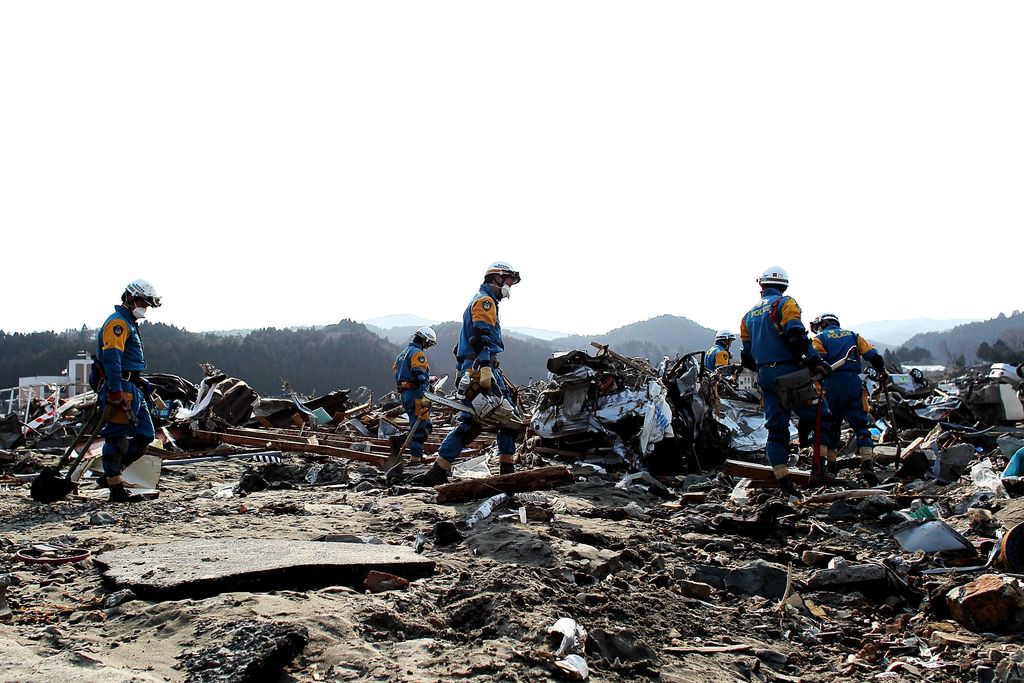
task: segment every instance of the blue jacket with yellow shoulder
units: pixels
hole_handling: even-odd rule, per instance
[[[731,352],[720,344],[715,344],[705,353],[704,362],[705,368],[709,370],[714,370],[718,367],[729,365],[732,358]]]
[[[117,305],[113,314],[108,317],[97,335],[97,357],[102,365],[106,376],[106,392],[120,392],[124,390],[122,376],[122,371],[143,371],[146,367],[143,350],[143,346],[137,323],[126,307]]]
[[[770,363],[798,363],[804,355],[818,355],[808,340],[806,329],[801,320],[801,310],[794,298],[784,295],[776,288],[764,288],[762,292],[762,299],[741,319],[740,334],[742,343],[741,354],[745,366],[753,367]]]
[[[481,363],[489,363],[493,357],[504,350],[498,316],[498,304],[491,285],[484,283],[471,300],[465,311],[456,353],[457,359],[461,364],[465,359],[475,357]]]
[[[410,342],[406,349],[401,352],[397,358],[394,365],[396,384],[401,388],[417,388],[426,386],[429,381],[429,369],[426,357],[422,346],[415,342]]]
[[[835,372],[846,372],[858,374],[862,371],[861,357],[874,364],[879,362],[873,359],[879,355],[876,349],[866,340],[857,333],[834,325],[830,325],[819,332],[812,340],[813,346],[830,365],[845,357],[852,347],[857,347],[857,352],[843,365]]]

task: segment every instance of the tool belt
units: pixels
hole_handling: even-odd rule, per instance
[[[419,384],[415,382],[407,381],[397,382],[397,391],[401,392],[402,391],[419,388]]]
[[[775,388],[781,404],[784,409],[788,409],[800,405],[813,403],[819,397],[808,368],[802,368],[794,372],[779,376],[775,381]]]

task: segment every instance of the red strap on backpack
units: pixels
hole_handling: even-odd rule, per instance
[[[783,329],[781,324],[779,311],[782,301],[788,297],[783,296],[779,296],[772,304],[769,311],[769,317],[775,328],[777,333],[780,337],[783,336]]]

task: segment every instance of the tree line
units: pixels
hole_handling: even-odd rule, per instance
[[[140,329],[149,371],[178,375],[197,384],[202,377],[201,363],[210,363],[229,375],[242,379],[261,395],[279,395],[283,381],[287,381],[293,390],[307,395],[322,394],[334,390],[366,386],[379,395],[395,388],[391,367],[400,348],[368,331],[362,324],[344,320],[335,325],[314,329],[286,330],[267,328],[255,330],[244,336],[226,336],[209,333],[194,333],[168,324],[143,322]],[[67,368],[67,362],[83,351],[92,356],[96,348],[96,331],[84,328],[62,332],[12,333],[0,332],[0,387],[16,386],[20,376],[57,375]]]

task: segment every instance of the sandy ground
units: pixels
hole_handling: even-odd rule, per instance
[[[481,502],[437,506],[430,490],[388,489],[370,467],[352,466],[348,484],[264,491],[215,500],[214,491],[235,482],[250,465],[233,460],[164,470],[159,499],[131,505],[113,505],[75,498],[47,506],[30,500],[26,486],[0,489],[0,573],[10,572],[15,583],[6,592],[14,615],[0,626],[0,681],[175,681],[242,680],[241,674],[186,666],[201,651],[214,658],[231,650],[231,630],[241,624],[283,623],[305,628],[309,642],[274,681],[546,680],[563,677],[552,654],[561,640],[545,633],[560,616],[574,618],[589,634],[581,650],[593,680],[730,681],[865,680],[882,673],[885,680],[973,680],[981,647],[1018,649],[1016,639],[990,639],[964,652],[935,652],[946,666],[886,669],[896,658],[873,660],[864,646],[916,635],[927,641],[930,617],[905,598],[840,592],[813,594],[818,613],[716,588],[705,594],[687,583],[698,566],[736,567],[758,558],[794,567],[794,578],[807,576],[800,552],[846,543],[856,557],[882,559],[894,553],[885,529],[857,518],[844,523],[801,515],[787,528],[759,538],[722,532],[714,517],[724,511],[728,488],[712,481],[696,486],[709,492],[707,503],[672,510],[651,490],[613,488],[621,474],[598,475],[580,468],[575,484],[546,494],[553,521],[521,521],[506,508],[463,533],[466,540],[445,547],[435,543],[433,531],[437,522],[464,520]],[[102,550],[191,538],[269,538],[315,540],[327,534],[369,535],[390,544],[413,545],[419,532],[426,537],[423,555],[437,563],[436,573],[403,589],[373,594],[352,586],[261,592],[227,592],[200,599],[153,601],[134,599],[106,609],[101,603],[113,590],[92,560],[52,568],[13,561],[13,551],[27,544],[44,542]],[[674,653],[668,648],[748,644],[744,651],[712,654]],[[100,509],[114,516],[109,525],[89,522]]]

